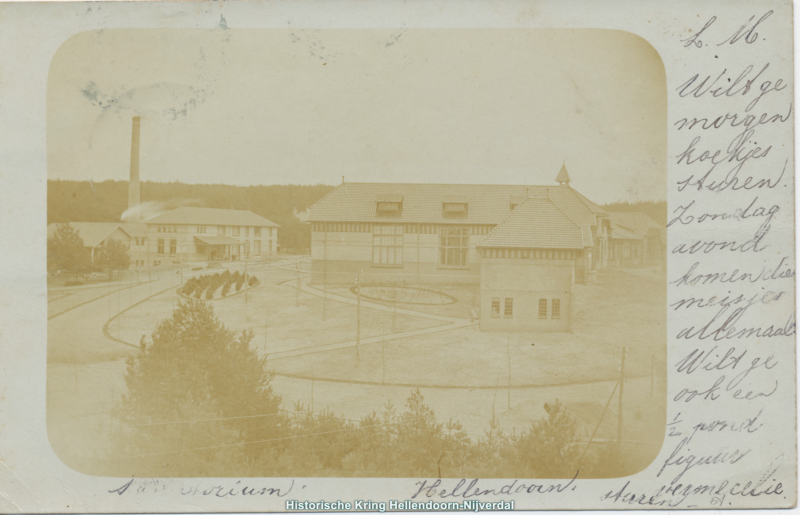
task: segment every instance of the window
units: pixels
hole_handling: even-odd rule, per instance
[[[197,232],[200,233],[206,233],[206,226],[198,226],[197,228]]]
[[[513,298],[505,298],[505,303],[504,316],[507,318],[512,318],[513,316]]]
[[[555,319],[559,319],[560,317],[560,299],[553,299],[552,302],[551,314],[551,318]]]
[[[465,199],[458,198],[443,201],[443,217],[450,219],[462,219],[467,218],[468,212],[468,204]]]
[[[401,214],[402,210],[402,202],[377,202],[377,216],[383,218],[399,218]]]
[[[547,317],[547,299],[539,299],[539,318],[542,319],[546,319]]]
[[[170,254],[174,255],[177,251],[177,240],[175,239],[171,239],[170,242]]]
[[[261,236],[261,227],[254,227],[254,236]]]
[[[374,227],[373,242],[373,264],[400,265],[403,263],[403,226],[385,225],[380,225],[376,224]]]
[[[225,235],[226,233],[226,227],[224,226],[218,226],[218,235]]]
[[[254,255],[259,256],[261,255],[261,240],[254,240]]]
[[[491,311],[491,317],[496,318],[500,316],[500,298],[492,298]]]
[[[158,245],[157,250],[158,254],[164,254],[164,239],[158,239]]]
[[[244,227],[244,236],[249,236],[249,227]]]
[[[233,226],[232,229],[232,235],[235,236],[239,236],[240,232],[240,230],[239,226]]]
[[[440,265],[445,266],[465,267],[467,263],[467,253],[469,246],[469,229],[458,227],[455,228],[445,227],[440,229],[440,257],[439,261]]]

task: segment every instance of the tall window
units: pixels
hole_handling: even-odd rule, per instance
[[[249,236],[249,227],[247,226],[245,227],[244,228],[244,236]]]
[[[197,232],[200,233],[206,233],[206,226],[198,226],[197,228]]]
[[[403,263],[403,226],[385,225],[380,225],[376,224],[374,227],[373,242],[373,263],[378,264],[399,265]]]
[[[254,227],[254,236],[261,236],[261,227]]]
[[[546,319],[547,317],[547,299],[539,299],[539,313],[538,315],[540,319]]]
[[[171,253],[173,255],[177,253],[177,240],[175,239],[170,239],[170,255]]]
[[[507,318],[512,318],[513,316],[513,298],[505,298],[505,305],[504,316]]]
[[[467,254],[469,246],[469,228],[455,227],[456,228],[446,227],[440,228],[440,265],[463,267],[467,265]]]
[[[225,235],[226,233],[226,227],[224,226],[218,226],[218,235]]]
[[[158,243],[157,252],[159,254],[164,254],[164,239],[158,239]]]
[[[240,232],[240,230],[239,226],[233,226],[232,229],[232,235],[235,236],[239,236]]]
[[[254,255],[259,256],[261,255],[261,240],[254,240]]]
[[[492,298],[491,311],[491,317],[492,317],[496,318],[500,316],[500,298]]]
[[[560,299],[553,299],[552,302],[551,314],[551,318],[555,319],[559,319],[560,317]]]

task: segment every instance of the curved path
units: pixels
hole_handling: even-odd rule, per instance
[[[159,296],[170,295],[179,285],[173,274],[162,274],[161,278],[150,283],[136,284],[71,307],[59,316],[48,321],[48,429],[54,449],[68,463],[78,464],[92,449],[101,449],[108,445],[108,428],[115,426],[110,414],[111,404],[124,390],[124,358],[137,353],[138,342],[126,342],[103,330],[110,320],[131,308]],[[388,403],[402,408],[412,388],[419,387],[440,420],[459,420],[468,432],[479,435],[487,428],[493,412],[502,427],[522,429],[544,415],[543,402],[551,402],[556,398],[580,409],[587,409],[608,396],[615,380],[598,380],[579,383],[543,385],[503,385],[498,378],[495,386],[444,386],[429,384],[390,384],[344,379],[319,379],[298,374],[275,374],[273,388],[282,395],[284,404],[288,406],[298,402],[317,410],[326,409],[356,420]],[[421,334],[459,329],[475,325],[471,320],[436,315],[362,300],[363,307],[446,322],[444,326],[360,340],[364,344],[393,340]],[[336,344],[269,354],[270,360],[321,352],[355,345],[355,340]],[[281,270],[275,282],[264,279],[264,284],[279,284],[294,289],[296,284],[291,279],[296,267],[271,265],[251,269],[262,274],[266,269]],[[647,397],[649,378],[631,379],[630,397]],[[318,297],[327,296],[321,290],[301,283],[301,292]],[[328,300],[353,305],[356,299],[328,293]],[[656,415],[645,410],[645,418]],[[598,438],[609,436],[601,430]]]

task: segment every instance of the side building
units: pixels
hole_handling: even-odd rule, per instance
[[[571,330],[572,293],[577,263],[582,253],[590,252],[594,245],[590,227],[578,225],[549,198],[527,198],[501,223],[477,245],[481,258],[480,308],[480,326],[481,330],[510,331],[562,332]]]
[[[142,223],[116,223],[74,222],[69,224],[74,228],[83,241],[85,247],[93,263],[100,247],[110,240],[120,241],[128,247],[132,266],[143,266],[146,262],[146,238],[148,230],[146,225]],[[48,225],[47,230],[48,237],[52,236],[62,224],[53,223]]]
[[[616,265],[649,266],[665,264],[666,258],[666,228],[642,212],[609,212],[611,223],[611,231],[609,259],[610,263]]]
[[[152,265],[171,264],[225,260],[264,260],[277,253],[277,241],[279,225],[267,219],[246,210],[223,209],[192,207],[182,207],[164,213],[143,222],[147,227],[147,262]]]

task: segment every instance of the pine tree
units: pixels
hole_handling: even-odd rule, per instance
[[[144,458],[147,466],[156,467],[169,463],[174,476],[176,466],[194,476],[206,469],[217,475],[225,475],[227,470],[240,470],[243,461],[254,460],[265,451],[273,450],[279,443],[252,443],[277,438],[284,434],[284,420],[279,412],[280,396],[274,393],[270,384],[274,374],[265,370],[265,358],[260,357],[249,345],[253,337],[252,331],[235,332],[227,329],[215,316],[211,304],[201,301],[190,299],[181,303],[172,316],[159,323],[152,335],[152,340],[135,356],[128,358],[125,380],[128,389],[116,409],[116,416],[131,429],[119,437],[119,445],[127,455],[152,455]],[[190,449],[206,449],[200,451],[182,452]]]

